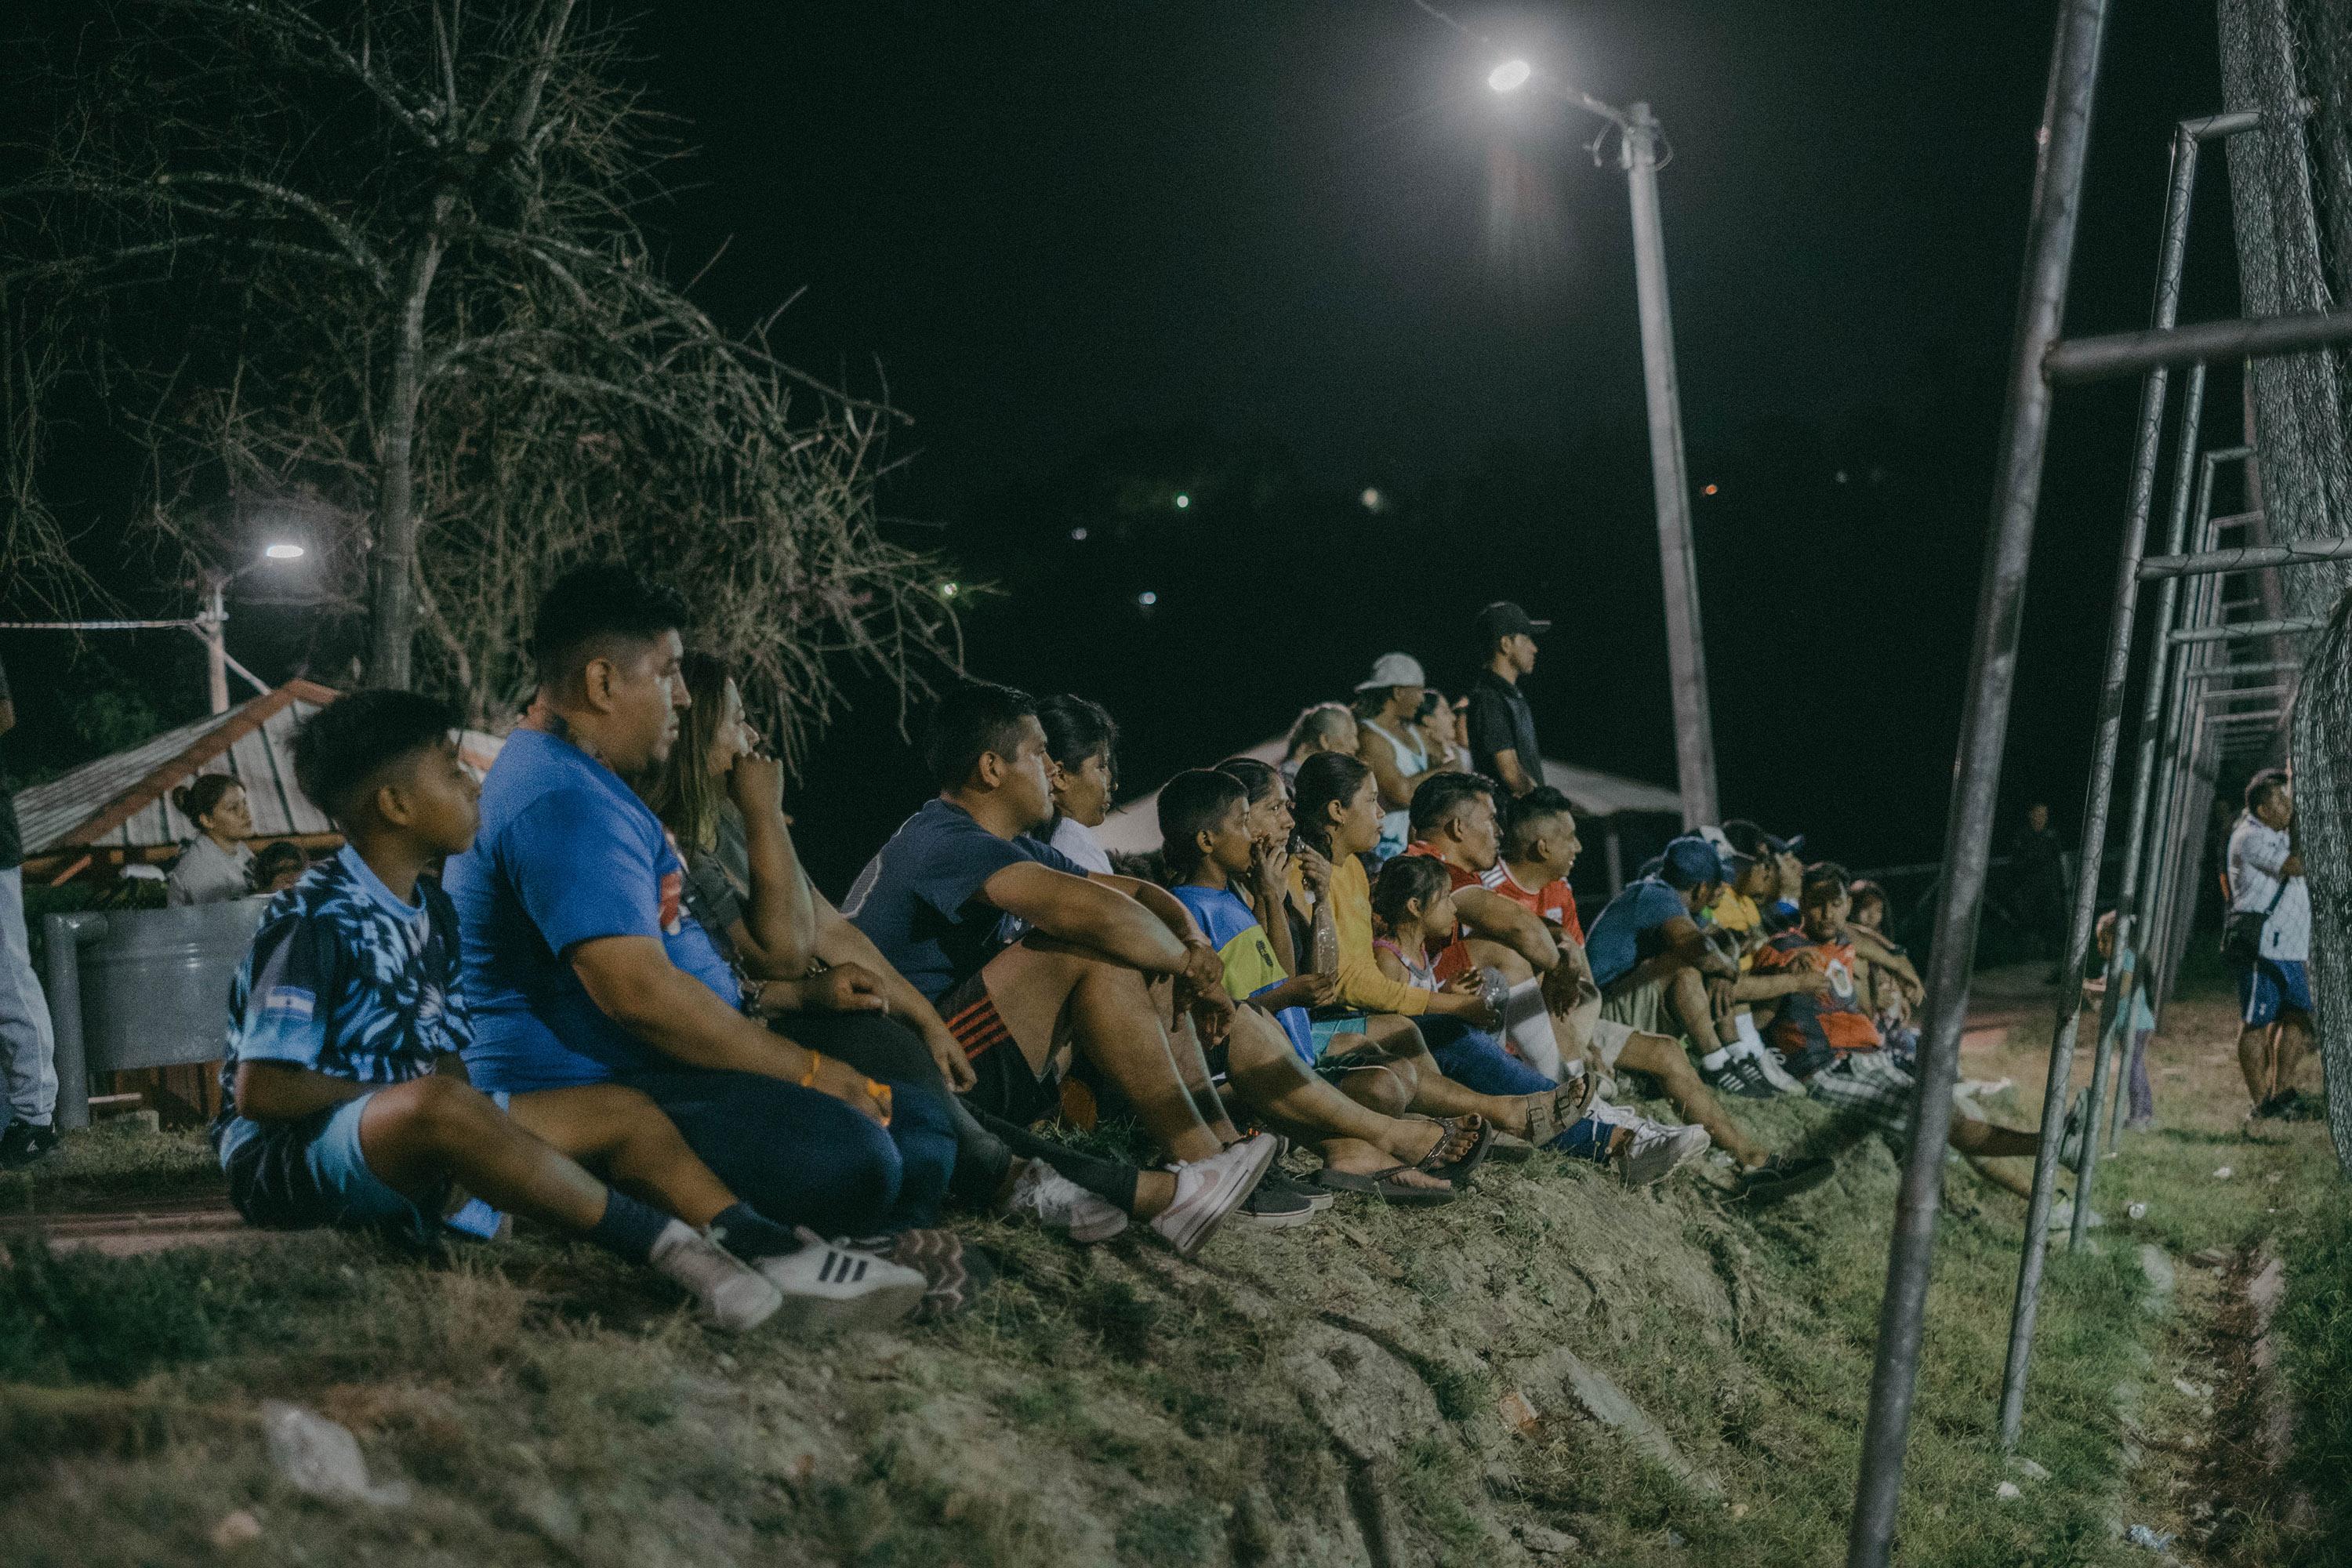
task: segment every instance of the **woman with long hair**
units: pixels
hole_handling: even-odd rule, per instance
[[[167,878],[166,901],[173,906],[233,900],[249,895],[253,853],[246,842],[255,832],[246,789],[227,774],[205,773],[171,792],[173,804],[198,832],[173,867]]]
[[[1315,1021],[1314,1046],[1319,1053],[1343,1030],[1367,1036],[1366,1046],[1318,1064],[1344,1090],[1381,1109],[1412,1109],[1443,1116],[1474,1110],[1516,1136],[1598,1162],[1614,1161],[1629,1184],[1645,1184],[1671,1168],[1648,1152],[1680,1132],[1599,1100],[1586,1074],[1556,1084],[1509,1053],[1481,1027],[1486,1008],[1470,975],[1434,989],[1382,973],[1375,942],[1375,911],[1362,858],[1380,835],[1379,800],[1371,770],[1356,759],[1327,754],[1308,759],[1300,770],[1294,808],[1300,837],[1329,861],[1331,918],[1338,935],[1340,1003],[1371,1016]]]
[[[782,764],[761,752],[758,734],[744,720],[740,693],[722,660],[695,651],[683,667],[690,700],[668,761],[644,787],[645,798],[677,838],[688,868],[687,904],[743,976],[747,1005],[795,1040],[908,1093],[939,1099],[956,1146],[949,1194],[964,1205],[1004,1214],[1026,1212],[1083,1241],[1102,1240],[1124,1228],[1129,1215],[1150,1209],[1160,1184],[1130,1166],[1072,1151],[1003,1122],[974,1115],[956,1092],[973,1081],[963,1050],[932,1006],[813,885],[798,860],[781,806]]]
[[[1069,693],[1045,698],[1038,704],[1038,720],[1045,734],[1049,785],[1055,808],[1054,821],[1040,837],[1090,872],[1110,874],[1113,869],[1108,854],[1093,832],[1108,816],[1116,783],[1115,755],[1118,733],[1117,724],[1101,706]]]

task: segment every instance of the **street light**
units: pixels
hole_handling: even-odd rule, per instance
[[[183,629],[190,632],[205,644],[210,711],[217,716],[228,710],[227,673],[232,668],[263,695],[270,690],[267,684],[227,654],[225,642],[226,589],[230,583],[267,564],[301,559],[307,552],[300,543],[280,541],[266,544],[259,559],[234,571],[205,568],[199,584],[205,594],[205,605],[194,617],[179,619],[127,619],[49,622],[0,622],[0,630],[121,631],[148,629]]]
[[[1655,176],[1662,130],[1644,101],[1622,110],[1566,85],[1548,81],[1544,84],[1570,104],[1611,121],[1622,134],[1618,161],[1628,175],[1654,484],[1662,563],[1680,793],[1685,828],[1718,821],[1717,784],[1689,511],[1689,500]],[[1494,67],[1486,81],[1497,94],[1516,91],[1536,79],[1533,68],[1524,59],[1508,59]]]

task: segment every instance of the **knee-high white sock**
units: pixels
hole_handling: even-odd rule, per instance
[[[1538,979],[1530,979],[1510,988],[1505,1011],[1506,1035],[1523,1059],[1538,1072],[1556,1082],[1562,1080],[1560,1052]]]

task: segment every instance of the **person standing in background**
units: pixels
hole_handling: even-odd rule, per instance
[[[1495,782],[1508,799],[1525,795],[1543,783],[1541,760],[1530,707],[1518,684],[1533,669],[1538,654],[1537,635],[1549,631],[1550,622],[1532,620],[1517,604],[1498,601],[1479,611],[1475,623],[1477,650],[1484,662],[1467,700],[1467,743],[1475,770]]]
[[[58,1085],[54,1063],[54,1036],[45,994],[32,967],[23,895],[21,838],[11,794],[0,788],[0,1069],[5,1069],[8,1121],[0,1134],[0,1167],[16,1168],[28,1164],[55,1149],[58,1137],[53,1124]],[[4,668],[0,668],[0,735],[14,728],[16,718]]]
[[[2048,805],[2037,802],[2028,806],[2024,821],[2012,845],[2012,874],[2018,892],[2021,916],[2037,947],[2037,956],[2045,954],[2054,961],[2049,982],[2055,984],[2063,979],[2056,966],[2063,963],[2067,932],[2067,879],[2063,843],[2051,823]]]

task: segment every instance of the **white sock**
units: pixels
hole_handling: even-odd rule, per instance
[[[1559,1048],[1538,979],[1530,979],[1512,987],[1507,995],[1505,1015],[1506,1034],[1523,1059],[1535,1070],[1558,1083],[1562,1078]]]
[[[1733,1016],[1738,1043],[1746,1049],[1746,1054],[1764,1055],[1768,1048],[1758,1031],[1751,1012],[1742,1011]]]
[[[1730,1051],[1727,1048],[1720,1047],[1716,1050],[1703,1055],[1700,1058],[1700,1067],[1708,1071],[1718,1071],[1724,1067],[1729,1058]]]

